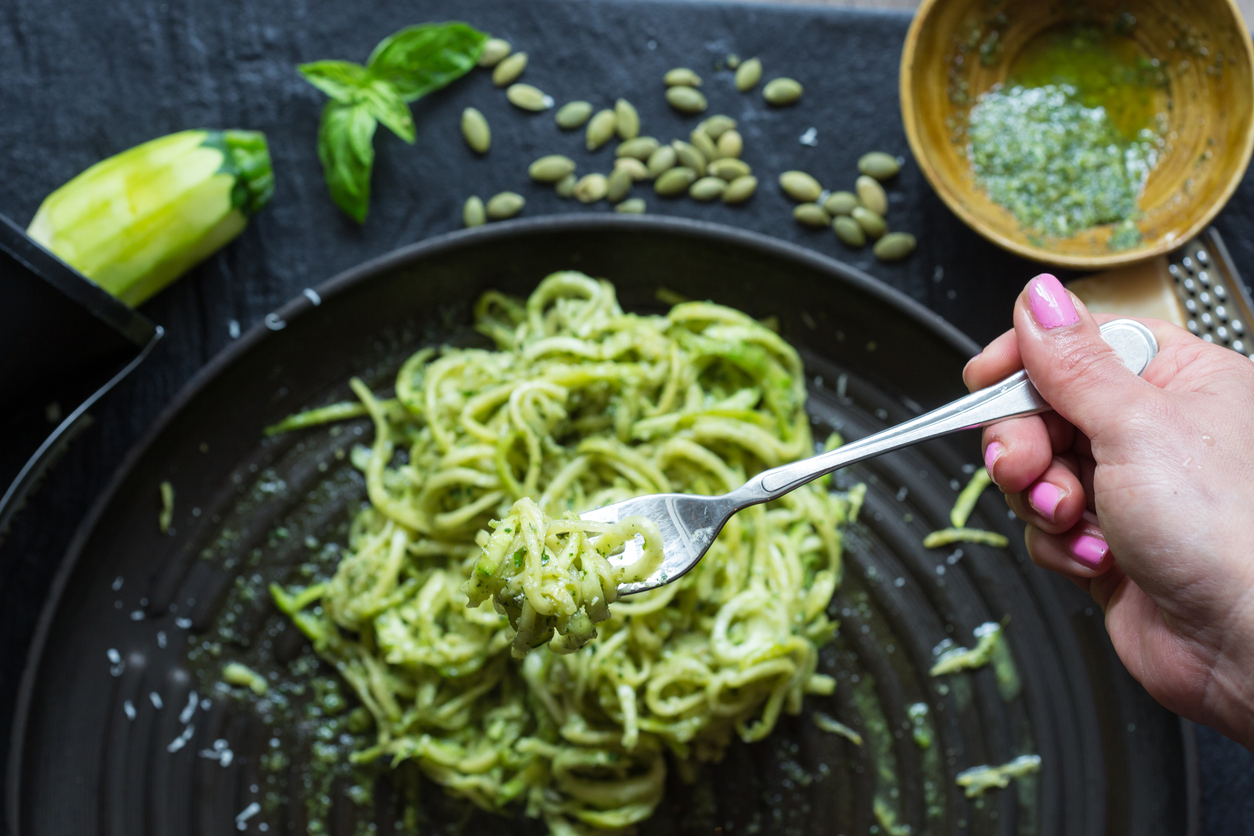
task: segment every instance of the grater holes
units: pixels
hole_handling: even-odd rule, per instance
[[[1248,324],[1254,317],[1248,310],[1242,287],[1230,283],[1239,280],[1224,254],[1216,232],[1209,229],[1202,238],[1188,243],[1171,257],[1166,267],[1173,280],[1176,299],[1184,315],[1189,332],[1209,343],[1229,347],[1254,360],[1254,332]],[[1210,252],[1204,244],[1205,240],[1215,240],[1216,251]]]

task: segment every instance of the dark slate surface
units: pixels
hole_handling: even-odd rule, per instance
[[[765,182],[750,205],[740,208],[661,200],[642,190],[653,211],[749,227],[840,257],[933,308],[982,343],[1008,326],[1012,299],[1036,268],[989,245],[948,213],[911,162],[892,186],[890,224],[920,236],[920,251],[907,263],[891,267],[843,249],[829,232],[800,229],[789,217],[790,205],[772,185],[778,171],[802,167],[837,189],[852,184],[857,156],[872,148],[909,156],[898,113],[897,68],[907,16],[831,9],[643,0],[459,0],[455,2],[290,0],[155,3],[142,0],[4,0],[0,16],[0,211],[25,224],[44,195],[90,164],[147,139],[192,126],[264,129],[270,139],[277,185],[274,200],[236,243],[143,307],[169,334],[157,352],[97,413],[97,423],[78,440],[32,501],[0,555],[0,752],[7,747],[9,715],[30,632],[55,566],[78,520],[130,446],[184,383],[229,340],[230,320],[250,328],[282,302],[354,264],[413,241],[455,229],[465,195],[511,189],[528,196],[527,215],[609,209],[563,202],[525,179],[525,163],[545,153],[568,152],[584,170],[608,170],[610,151],[586,155],[581,134],[561,135],[549,115],[527,115],[510,107],[482,71],[414,106],[419,142],[412,148],[380,130],[371,217],[360,229],[340,215],[326,196],[313,144],[323,97],[296,76],[293,64],[327,57],[363,61],[376,41],[406,24],[459,17],[510,40],[533,57],[525,78],[562,101],[584,97],[602,107],[623,95],[638,105],[647,135],[683,138],[697,120],[681,118],[664,105],[659,77],[672,66],[689,65],[704,75],[712,110],[740,119],[748,160]],[[1215,734],[1201,730],[1204,829],[1208,836],[1254,834],[1254,756]],[[756,95],[740,96],[713,64],[730,52],[763,57],[768,77],[787,73],[806,85],[800,106],[770,112]],[[1254,181],[1248,178],[1217,223],[1241,269],[1254,273]],[[485,160],[475,159],[458,138],[457,116],[465,105],[478,106],[493,124],[495,147]],[[797,139],[811,126],[817,129],[818,147],[803,147]]]

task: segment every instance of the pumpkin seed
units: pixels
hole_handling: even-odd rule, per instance
[[[887,233],[887,226],[883,217],[863,206],[858,206],[851,212],[852,217],[864,231],[871,240],[879,239]]]
[[[833,222],[833,230],[838,238],[849,247],[857,249],[863,247],[866,242],[866,236],[862,228],[852,217],[842,215],[836,217]]]
[[[493,68],[511,53],[512,48],[509,42],[498,38],[491,38],[485,42],[481,56],[477,65],[484,68]]]
[[[733,180],[751,174],[751,168],[741,160],[729,158],[712,160],[707,166],[707,173],[729,182]]]
[[[677,154],[674,148],[670,145],[662,145],[650,155],[647,162],[647,169],[650,175],[655,177],[667,170],[675,166],[677,162]]]
[[[727,68],[734,71],[740,66],[741,60],[738,54],[732,53],[727,55],[725,62]]]
[[[818,200],[822,192],[822,188],[816,179],[803,171],[787,171],[780,175],[779,182],[782,189],[788,196],[800,202],[813,202]]]
[[[825,210],[830,214],[834,216],[843,215],[847,216],[851,214],[853,209],[859,205],[857,196],[848,191],[838,191],[831,194],[824,203]]]
[[[666,99],[672,108],[683,113],[692,114],[703,112],[707,106],[706,98],[700,91],[695,88],[687,86],[676,86],[667,88]]]
[[[466,107],[463,112],[461,119],[461,131],[468,146],[473,150],[481,154],[485,153],[489,150],[491,142],[491,135],[489,126],[486,119],[480,111],[472,107]]]
[[[796,102],[802,95],[803,89],[800,83],[791,78],[781,77],[773,80],[766,85],[763,90],[763,97],[770,104],[774,106],[785,106]]]
[[[645,136],[632,138],[619,144],[616,150],[616,157],[631,157],[645,162],[660,146],[658,141],[652,137]]]
[[[463,208],[462,217],[464,226],[468,228],[483,225],[486,221],[486,211],[483,201],[477,196],[470,196],[465,202]]]
[[[831,222],[831,218],[824,208],[816,203],[803,203],[794,208],[793,215],[796,220],[804,225],[814,227],[827,227]]]
[[[702,130],[698,128],[694,130],[690,133],[690,142],[707,162],[716,158],[717,154],[717,148],[713,140]]]
[[[555,116],[556,123],[562,130],[569,130],[577,128],[585,124],[593,113],[593,106],[587,101],[577,100],[568,103],[558,110]]]
[[[703,122],[698,125],[697,129],[702,131],[712,140],[718,141],[724,133],[737,127],[737,121],[725,115],[718,114],[707,118]]]
[[[556,183],[554,190],[557,196],[564,199],[572,198],[578,178],[573,172],[568,174]]]
[[[905,259],[915,250],[917,242],[914,236],[908,233],[900,232],[893,232],[886,235],[876,242],[873,249],[874,255],[881,260],[887,262],[893,262]]]
[[[574,197],[582,203],[592,203],[602,199],[606,196],[608,189],[608,181],[604,174],[596,173],[590,173],[580,179],[573,190]]]
[[[542,111],[553,105],[553,99],[534,86],[522,83],[510,85],[506,94],[509,101],[516,106],[522,109],[534,112]]]
[[[615,207],[615,212],[629,214],[645,214],[647,206],[645,200],[641,198],[632,198],[622,202]]]
[[[666,73],[664,77],[664,82],[667,87],[679,86],[698,87],[702,85],[702,80],[699,75],[692,70],[684,67],[679,67],[671,70]]]
[[[645,164],[639,160],[631,157],[623,157],[615,160],[614,166],[614,170],[626,170],[633,181],[639,181],[651,179],[651,175]]]
[[[689,194],[693,199],[704,202],[712,201],[722,196],[727,187],[727,182],[717,177],[707,176],[694,181],[689,190]]]
[[[526,202],[524,197],[516,193],[506,191],[498,194],[489,199],[486,206],[486,214],[489,219],[496,220],[501,220],[513,217],[521,212]]]
[[[616,127],[619,137],[623,140],[628,140],[638,137],[640,129],[640,119],[636,109],[627,99],[619,98],[615,104]]]
[[[717,149],[720,156],[727,158],[739,158],[743,148],[743,139],[740,133],[734,129],[731,129],[722,134],[718,139],[717,144]]]
[[[855,188],[859,201],[863,206],[881,216],[887,215],[888,201],[886,193],[878,181],[866,175],[857,177]]]
[[[678,164],[691,168],[700,176],[704,176],[706,172],[706,157],[692,144],[675,139],[671,144],[676,153]]]
[[[725,204],[739,204],[745,202],[755,193],[758,183],[757,178],[750,175],[745,175],[732,180],[727,186],[722,196]]]
[[[681,194],[688,189],[697,178],[696,172],[690,168],[681,166],[667,170],[655,180],[654,187],[657,194],[664,196],[675,196]]]
[[[611,203],[617,203],[623,200],[632,187],[633,177],[627,169],[619,167],[612,171],[607,180],[606,199]]]
[[[549,155],[536,160],[529,166],[528,174],[535,181],[545,183],[556,183],[575,170],[576,164],[573,160],[563,155]]]
[[[498,87],[505,87],[515,82],[525,69],[528,61],[527,52],[517,52],[503,59],[495,67],[492,75],[493,83]]]
[[[591,151],[597,150],[608,142],[614,135],[616,128],[616,117],[614,111],[609,109],[603,109],[594,115],[588,123],[586,134],[586,148]]]
[[[858,162],[858,169],[861,174],[872,177],[877,180],[882,181],[893,178],[899,173],[901,166],[896,158],[884,152],[869,152],[861,157]]]
[[[737,90],[743,93],[753,89],[760,81],[763,69],[760,59],[755,57],[741,63],[735,72],[734,82]]]

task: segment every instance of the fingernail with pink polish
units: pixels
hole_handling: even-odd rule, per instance
[[[1053,522],[1055,513],[1062,496],[1062,492],[1058,487],[1049,482],[1041,481],[1032,487],[1028,495],[1029,504],[1048,521]]]
[[[1079,318],[1069,295],[1056,277],[1050,274],[1041,274],[1030,281],[1028,287],[1028,297],[1033,316],[1042,327],[1049,329],[1075,324]]]
[[[1098,568],[1109,552],[1109,546],[1103,539],[1089,535],[1080,535],[1073,538],[1068,545],[1075,560],[1088,567],[1094,569]]]
[[[996,481],[993,475],[995,463],[1005,451],[1004,444],[993,440],[986,448],[984,452],[984,459],[985,467],[989,474]]]

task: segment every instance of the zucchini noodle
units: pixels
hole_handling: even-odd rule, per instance
[[[345,554],[330,581],[302,589],[272,589],[276,603],[351,686],[374,720],[377,742],[353,756],[358,762],[414,760],[432,781],[490,811],[516,805],[560,834],[619,829],[647,819],[662,798],[669,754],[685,776],[691,760],[718,761],[734,735],[751,742],[768,735],[782,712],[799,713],[804,694],[833,692],[834,680],[817,672],[818,650],[837,629],[826,612],[841,575],[842,526],[857,513],[857,501],[815,483],[732,517],[700,564],[675,584],[616,601],[617,583],[648,574],[661,552],[657,531],[638,518],[611,525],[580,522],[578,512],[650,492],[722,493],[763,470],[813,453],[800,357],[778,334],[740,312],[707,302],[677,303],[665,317],[624,314],[609,283],[569,271],[551,275],[524,301],[490,291],[476,304],[475,324],[498,348],[423,350],[402,365],[392,399],[382,400],[356,379],[352,387],[375,425],[373,446],[353,452],[364,475],[370,503],[354,517]],[[644,535],[644,557],[630,566],[612,569],[605,556],[636,534]],[[296,415],[286,425],[309,426]]]
[[[535,502],[525,497],[517,501],[507,518],[497,524],[466,584],[469,603],[473,608],[491,597],[497,610],[506,614],[514,631],[513,656],[521,659],[527,651],[546,642],[557,653],[573,653],[596,636],[595,624],[609,618],[608,605],[617,599],[617,585],[646,579],[662,560],[662,540],[656,525],[644,517],[629,517],[612,524],[581,521],[572,514],[561,520],[549,520]],[[643,556],[628,567],[613,567],[607,557],[638,534],[644,539]]]

